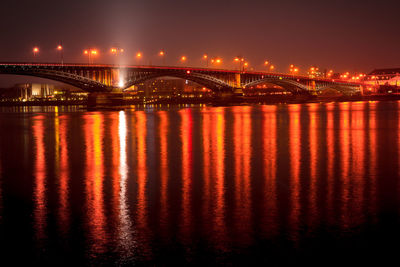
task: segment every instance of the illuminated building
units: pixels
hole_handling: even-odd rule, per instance
[[[161,97],[170,97],[190,95],[193,96],[200,94],[208,93],[209,90],[200,85],[184,79],[166,78],[156,79],[147,81],[143,83],[137,85],[137,94],[142,96],[149,97],[154,97],[152,96]]]
[[[399,87],[400,85],[400,68],[394,68],[390,69],[377,69],[373,71],[366,76],[364,80],[366,84],[372,85],[375,86],[394,86]]]

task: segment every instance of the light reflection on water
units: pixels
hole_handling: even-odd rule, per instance
[[[143,263],[229,261],[233,263],[241,255],[253,255],[254,259],[267,258],[278,260],[276,255],[301,250],[306,243],[313,249],[322,249],[317,245],[310,245],[306,242],[337,242],[349,236],[367,238],[371,227],[386,227],[387,215],[398,223],[400,210],[399,154],[400,142],[400,104],[392,102],[323,103],[322,104],[218,107],[90,112],[61,108],[27,109],[9,109],[0,114],[1,122],[7,130],[0,133],[0,220],[3,246],[13,238],[7,232],[24,228],[24,237],[33,249],[32,257],[39,261],[51,261],[61,254],[70,255],[67,261],[93,263],[105,262],[118,264]],[[33,215],[22,221],[18,210]],[[261,250],[261,254],[253,254],[250,249]]]

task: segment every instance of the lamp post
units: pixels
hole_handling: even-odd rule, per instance
[[[243,72],[246,70],[249,65],[249,63],[248,62],[244,62],[243,67]]]
[[[136,64],[139,65],[140,60],[142,57],[142,53],[140,52],[139,51],[136,55]]]
[[[165,58],[166,54],[164,50],[159,50],[161,51],[157,54],[162,58],[162,63],[165,67]]]
[[[39,52],[39,48],[38,47],[34,47],[33,49],[34,61],[36,60],[36,57]]]
[[[57,46],[57,49],[60,54],[61,64],[62,66],[63,64],[63,47],[61,44]]]
[[[218,65],[222,63],[222,59],[217,57],[216,58],[212,58],[211,60],[211,64],[214,65]]]
[[[264,64],[264,65],[267,69],[268,70],[269,61],[265,61]]]
[[[205,54],[203,55],[203,59],[204,59],[206,63],[206,67],[208,68],[208,56],[209,55]]]
[[[290,66],[290,70],[289,68],[291,74],[292,74],[293,79],[294,77],[296,72],[297,74],[299,70],[297,66],[296,68],[292,63]]]
[[[183,65],[187,60],[187,57],[185,56],[181,56],[180,60]]]
[[[118,61],[119,64],[119,55],[123,53],[124,51],[125,50],[119,47],[112,47],[110,50],[111,53],[115,55],[116,61]]]
[[[98,53],[99,52],[95,49],[87,49],[85,50],[84,51],[84,55],[87,55],[88,57],[88,64],[92,64],[93,62],[93,57],[97,55]]]
[[[235,57],[234,60],[237,64],[238,62],[238,68],[239,72],[244,70],[242,70],[242,65],[244,62],[244,58],[242,57]]]

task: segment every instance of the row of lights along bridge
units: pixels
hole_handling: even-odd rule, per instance
[[[206,67],[215,66],[220,66],[223,62],[222,58],[218,57],[210,57],[205,53],[202,58]],[[87,57],[89,65],[94,63],[94,58],[99,55],[99,50],[94,48],[88,48],[83,51],[83,54]],[[238,56],[233,59],[233,63],[237,64],[237,69],[242,71],[246,71],[249,67],[249,62],[245,60],[245,58]],[[365,74],[356,74],[351,76],[349,72],[345,72],[338,77],[337,78],[344,80],[360,80],[367,75]],[[310,67],[307,72],[308,76],[312,78],[317,78],[321,76],[320,68],[314,67]],[[299,75],[300,68],[292,64],[291,64],[289,68],[289,74],[293,76],[293,77]],[[110,53],[118,57],[124,53],[124,49],[116,47],[110,48]],[[266,70],[271,72],[275,70],[275,66],[266,60],[263,65],[265,66]],[[64,49],[62,45],[58,45],[56,48],[59,53],[60,57],[61,64],[65,63],[64,62],[63,53],[63,49]],[[164,66],[166,62],[166,54],[165,50],[159,50],[158,55],[162,61]],[[138,65],[142,62],[143,56],[143,52],[137,52],[135,56],[136,62]],[[184,55],[179,58],[179,63],[183,65],[188,62],[188,57]],[[334,74],[333,70],[327,71],[324,78],[333,78]],[[34,46],[33,53],[35,60],[39,53],[39,48]]]
[[[218,57],[210,57],[205,53],[202,58],[204,61],[205,67],[214,66],[219,66],[223,63],[222,58]],[[99,50],[94,48],[84,49],[83,54],[87,57],[89,65],[94,63],[94,58],[99,55]],[[244,70],[248,69],[249,63],[242,57],[235,57],[233,62],[238,63],[239,69]],[[112,47],[109,52],[117,57],[124,53],[124,49]],[[137,52],[135,56],[137,65],[142,62],[143,56],[143,52]],[[163,62],[163,65],[165,65],[166,53],[163,49],[158,52],[158,56],[160,56]],[[60,54],[61,60],[61,64],[63,64],[63,46],[59,45],[56,47]],[[184,55],[179,58],[179,62],[184,65],[188,60],[187,56]],[[275,69],[275,65],[270,65],[268,61],[265,61],[264,65],[268,67],[271,71]],[[34,46],[33,51],[35,60],[39,53],[39,48]]]

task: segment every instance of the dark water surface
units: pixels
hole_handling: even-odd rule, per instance
[[[1,108],[0,113],[0,229],[1,261],[12,260],[14,266],[23,261],[42,264],[67,265],[139,265],[143,264],[162,265],[226,263],[232,265],[284,265],[306,263],[310,265],[354,265],[377,262],[385,265],[394,260],[399,263],[398,253],[400,246],[400,102],[354,102],[340,103],[221,107],[144,108],[137,110],[89,112],[75,108],[36,107],[24,108]]]

